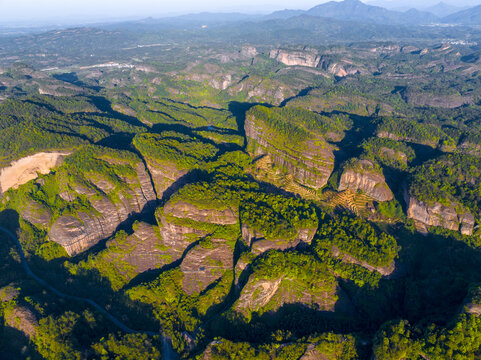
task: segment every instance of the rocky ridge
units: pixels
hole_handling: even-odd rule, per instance
[[[472,235],[475,224],[475,218],[470,212],[459,213],[454,205],[449,207],[438,203],[429,204],[421,201],[413,197],[406,191],[405,194],[405,200],[408,207],[407,213],[408,217],[414,220],[423,226],[432,226],[441,227],[455,231],[459,231],[464,235]]]
[[[252,153],[256,158],[264,155],[269,155],[273,162],[293,176],[294,180],[303,185],[315,189],[320,189],[326,184],[334,168],[334,160],[333,147],[329,144],[319,135],[312,135],[311,139],[306,139],[303,145],[296,144],[282,143],[276,137],[275,132],[267,128],[266,124],[249,114],[245,123],[245,129],[248,142],[248,151]]]
[[[343,77],[356,74],[361,71],[349,61],[346,60],[336,61],[326,56],[320,55],[313,51],[302,50],[302,51],[278,49],[270,50],[269,57],[278,61],[288,66],[301,66],[321,69],[325,71],[329,74],[335,75],[337,77]]]
[[[365,193],[377,201],[388,201],[394,198],[393,194],[386,183],[383,174],[375,169],[373,163],[367,160],[360,160],[352,167],[347,167],[342,174],[339,183],[338,190],[341,191],[348,189],[355,191],[359,190]]]

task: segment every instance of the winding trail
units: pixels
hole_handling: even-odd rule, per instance
[[[105,316],[111,322],[124,332],[134,334],[145,334],[151,336],[160,336],[162,339],[162,360],[175,360],[178,358],[171,346],[170,341],[164,334],[151,331],[139,331],[132,329],[126,325],[99,305],[94,301],[88,298],[69,295],[60,291],[49,284],[34,273],[32,271],[25,258],[23,249],[17,237],[6,228],[0,227],[0,231],[3,231],[17,246],[22,264],[28,276],[32,278],[37,282],[57,296],[63,298],[83,302],[89,304]]]

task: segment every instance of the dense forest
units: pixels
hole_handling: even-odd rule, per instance
[[[121,23],[18,36],[0,36],[0,351],[0,359],[273,359],[296,360],[321,359],[476,359],[481,357],[481,99],[479,29],[466,26],[429,26],[352,22],[301,14],[295,17],[220,21],[217,17]]]

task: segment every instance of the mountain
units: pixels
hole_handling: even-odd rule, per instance
[[[273,12],[273,13],[266,16],[263,19],[267,20],[272,19],[287,19],[292,17],[299,16],[305,14],[305,10],[293,10],[285,9],[287,10],[282,10]]]
[[[345,0],[340,2],[333,1],[316,6],[304,12],[297,10],[286,10],[273,13],[268,18],[284,19],[303,14],[311,16],[329,18],[346,21],[355,21],[368,23],[387,24],[426,24],[438,21],[438,18],[433,14],[415,9],[411,9],[406,12],[394,11],[381,7],[368,5],[358,0]]]
[[[472,8],[460,11],[443,18],[442,21],[445,23],[457,24],[470,25],[481,25],[481,4]]]
[[[466,9],[466,7],[460,7],[449,4],[442,2],[440,2],[437,4],[424,9],[423,10],[431,13],[439,17],[445,17],[455,13]]]

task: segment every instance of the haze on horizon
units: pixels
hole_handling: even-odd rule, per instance
[[[0,0],[0,25],[30,25],[34,26],[38,24],[66,24],[78,22],[97,22],[148,17],[156,17],[169,16],[207,11],[215,12],[269,13],[277,10],[288,9],[308,9],[319,4],[327,2],[329,0],[301,0],[295,3],[289,0],[206,0],[200,3],[194,0],[161,1],[151,0],[54,0]],[[384,5],[390,8],[403,5],[420,8],[431,6],[441,1],[458,6],[474,6],[481,0],[425,0],[419,5],[419,1],[385,0],[361,0],[367,4]]]

